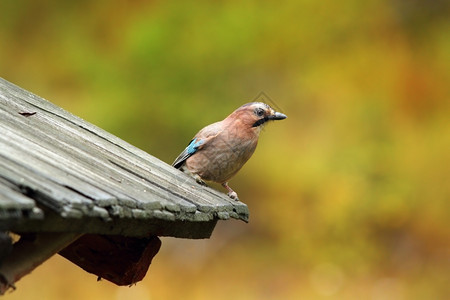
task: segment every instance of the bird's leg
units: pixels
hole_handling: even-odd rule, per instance
[[[224,182],[223,184],[222,182],[222,186],[227,189],[228,193],[228,196],[233,199],[237,201],[239,201],[239,199],[237,193],[230,188],[232,187],[229,187],[228,182]]]

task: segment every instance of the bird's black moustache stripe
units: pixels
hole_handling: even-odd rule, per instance
[[[252,127],[256,127],[261,125],[268,121],[270,119],[267,116],[263,118],[256,121],[252,126]]]

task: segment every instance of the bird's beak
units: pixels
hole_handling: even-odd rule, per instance
[[[269,119],[272,120],[280,120],[285,119],[288,117],[284,114],[279,112],[274,112],[270,117],[269,115]]]

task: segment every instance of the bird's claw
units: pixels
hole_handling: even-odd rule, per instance
[[[223,182],[225,183],[222,183],[222,186],[227,189],[228,193],[227,195],[232,199],[237,200],[235,201],[239,201],[239,199],[237,193],[234,191],[229,187],[227,182]]]
[[[196,175],[195,173],[194,178],[198,184],[203,185],[201,186],[206,186],[206,184],[197,173]]]
[[[236,192],[232,191],[233,192],[230,192],[227,194],[230,198],[235,200],[238,201],[239,201],[239,200],[238,196]]]
[[[199,185],[206,186],[207,186],[205,182],[204,181],[200,179],[201,180],[196,180],[196,181]]]

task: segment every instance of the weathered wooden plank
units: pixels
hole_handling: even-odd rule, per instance
[[[174,193],[174,191],[180,190],[189,196],[196,198],[196,202],[202,212],[208,212],[212,210],[224,211],[229,210],[234,206],[240,206],[239,214],[246,211],[246,206],[235,202],[222,194],[218,195],[221,197],[222,203],[217,203],[217,193],[211,195],[211,192],[207,193],[202,192],[201,196],[192,193],[192,184],[184,184],[180,186],[179,183],[184,183],[190,179],[184,175],[184,179],[177,173],[176,178],[175,187],[170,186],[174,184],[174,173],[166,170],[157,166],[151,161],[137,161],[135,156],[130,156],[128,151],[126,153],[122,147],[109,147],[103,143],[108,142],[104,139],[99,139],[97,142],[101,145],[95,150],[106,151],[103,149],[114,149],[122,153],[117,153],[109,152],[108,154],[115,154],[115,158],[122,161],[120,165],[127,165],[128,170],[130,170],[130,164],[133,168],[135,174],[137,169],[142,169],[142,166],[149,165],[158,170],[158,175],[161,175],[162,171],[166,171],[166,177],[168,180],[162,180],[161,176],[153,176],[151,171],[146,173],[144,178],[142,175],[139,177],[147,179],[148,184],[155,184],[159,186],[168,186],[169,193]],[[78,127],[74,128],[57,119],[48,119],[48,125],[54,123],[55,123],[56,128],[63,128],[66,130],[71,132],[71,136],[77,135],[80,132]],[[32,108],[27,108],[21,107],[22,110],[29,110]],[[176,202],[180,198],[173,198],[172,201]],[[123,161],[123,157],[128,155],[127,160]],[[186,196],[180,194],[181,198],[185,198]],[[210,206],[215,202],[215,207]],[[179,173],[178,169],[174,171]],[[42,118],[46,118],[45,114]],[[175,204],[168,204],[172,206]],[[149,171],[148,169],[144,171]],[[121,166],[117,163],[118,166]]]
[[[82,175],[91,179],[99,185],[106,186],[110,183],[117,187],[117,182],[110,179],[114,178],[117,179],[122,177],[117,173],[123,173],[123,170],[113,165],[108,161],[88,154],[80,150],[74,146],[63,142],[63,138],[56,139],[43,135],[39,131],[35,131],[36,126],[30,127],[23,124],[20,134],[15,133],[14,124],[15,123],[11,122],[2,128],[0,124],[0,129],[5,133],[5,139],[10,140],[17,139],[12,142],[18,145],[26,145],[26,148],[30,147],[36,150],[32,153],[47,164],[61,164],[65,166],[67,173],[67,166],[73,176]],[[155,200],[151,201],[155,205],[147,204],[148,207],[153,206],[160,207],[160,203],[166,201],[159,199],[159,201]],[[127,206],[136,207],[137,203],[129,203]],[[133,189],[138,192],[144,187],[136,187]],[[140,183],[133,179],[130,183]],[[44,145],[38,141],[47,141]],[[5,116],[6,122],[8,121]],[[37,139],[37,141],[32,140]]]
[[[208,196],[203,195],[203,198],[198,196],[199,195],[193,195],[199,198],[200,209],[205,212],[207,212],[211,210],[211,203],[216,203],[216,209],[219,211],[230,209],[232,205],[228,199],[229,198],[225,198],[225,202],[221,205],[217,203],[217,197],[212,199],[208,199]],[[151,176],[152,174],[151,172],[144,175],[146,176],[141,178],[155,177],[148,180],[147,180],[149,184],[158,184],[159,186],[163,185],[165,186],[169,186],[168,190],[172,193],[177,189],[173,189],[175,188],[180,188],[180,186],[174,187],[170,187],[170,185],[173,185],[173,177],[166,181],[157,183],[156,182],[159,178],[155,176]],[[59,122],[59,124],[56,124],[57,128],[62,128],[67,125],[66,124]],[[75,135],[80,131],[73,131],[73,128],[70,128],[66,127],[65,130],[72,129],[72,133]],[[107,145],[103,145],[97,148],[100,149],[108,149],[108,147],[104,147]],[[30,108],[27,108],[21,107],[19,108],[25,111],[28,110],[26,109],[30,110]],[[121,153],[121,155],[115,157],[121,159],[124,155],[123,156],[124,153]],[[203,205],[201,204],[202,200],[207,200],[205,204]],[[55,120],[56,119],[49,119],[49,124]],[[105,142],[105,140],[104,139],[100,139],[99,143]],[[126,163],[126,164],[130,165],[129,159]],[[173,204],[167,204],[173,207],[175,205]],[[134,164],[135,168],[138,164]],[[182,180],[186,181],[186,177]],[[142,162],[140,162],[139,165],[142,165]],[[19,105],[16,101],[16,105],[17,105],[20,106]],[[125,153],[125,155],[128,154],[130,153]],[[187,192],[192,195],[192,193]],[[191,191],[193,189],[191,188],[190,188]],[[188,192],[190,190],[188,189],[187,189]],[[79,129],[78,127],[75,129]],[[220,196],[223,197],[223,195]],[[183,195],[182,198],[184,198]],[[121,149],[120,147],[119,150]]]
[[[23,195],[22,193],[15,190],[11,187],[7,185],[10,185],[0,178],[0,210],[30,210],[36,207],[35,201]]]
[[[171,235],[181,237],[204,237],[211,232],[217,219],[227,219],[231,217],[248,221],[248,209],[245,204],[230,199],[224,194],[207,187],[200,186],[193,179],[158,159],[89,123],[67,112],[51,103],[0,78],[0,177],[19,186],[26,197],[33,195],[37,205],[43,205],[58,213],[54,214],[46,209],[45,224],[36,221],[26,224],[21,224],[19,229],[28,230],[39,227],[39,231],[55,228],[62,231],[98,233],[141,235],[158,232],[162,235]],[[136,224],[141,229],[135,230],[125,224]],[[67,218],[70,222],[59,219],[60,217]]]
[[[45,221],[34,221],[18,224],[11,228],[1,227],[7,223],[0,222],[0,230],[13,230],[21,232],[78,232],[108,234],[122,234],[132,236],[146,236],[150,234],[156,234],[162,236],[169,236],[189,238],[208,238],[216,223],[211,216],[207,216],[203,214],[202,223],[180,223],[162,222],[162,220],[173,221],[173,215],[166,211],[154,210],[143,210],[133,209],[128,212],[137,220],[133,221],[122,217],[123,207],[116,205],[109,206],[108,216],[111,216],[110,222],[105,222],[106,217],[100,218],[83,218],[88,214],[86,210],[90,208],[94,211],[99,208],[93,205],[83,196],[70,190],[65,190],[64,187],[47,179],[43,176],[33,177],[23,166],[0,158],[0,174],[7,178],[20,187],[26,189],[25,193],[31,195],[51,208],[51,204],[47,203],[48,199],[59,199],[58,203],[67,203],[70,199],[77,204],[86,201],[84,206],[62,206],[62,215],[64,219],[60,216],[47,211]],[[141,217],[136,218],[136,211],[141,211]],[[57,211],[61,211],[61,207],[52,207]],[[176,227],[182,224],[182,228]],[[64,221],[65,218],[70,222]]]
[[[19,222],[24,218],[31,219],[43,219],[43,212],[37,207],[34,200],[25,196],[19,191],[16,190],[17,187],[10,183],[0,178],[0,230],[7,230],[12,227]]]
[[[180,205],[185,207],[185,209],[191,205],[183,203],[186,197],[195,197],[197,206],[199,210],[208,213],[212,211],[222,212],[219,216],[219,218],[227,218],[230,216],[238,218],[242,215],[245,219],[245,214],[247,211],[246,205],[230,200],[222,194],[220,196],[222,197],[223,203],[217,203],[217,194],[211,193],[211,189],[202,189],[198,186],[198,190],[207,190],[208,194],[203,191],[201,196],[195,194],[195,187],[193,190],[192,186],[196,187],[196,184],[192,185],[192,181],[187,184],[185,183],[191,179],[185,176],[181,178],[180,174],[175,175],[162,168],[158,168],[158,171],[164,171],[168,176],[168,180],[161,181],[161,177],[152,176],[152,172],[145,170],[147,173],[143,175],[137,175],[142,179],[151,185],[158,185],[156,187],[167,186],[166,193],[171,194],[182,191],[176,197],[171,199],[173,203],[166,203],[167,208],[170,210],[179,210],[178,206]],[[137,174],[136,169],[143,169],[141,166],[145,166],[148,162],[144,162],[135,161],[133,164],[132,160],[135,160],[135,156],[130,156],[129,152],[125,152],[120,156],[116,155],[115,158],[122,161],[123,164],[127,164],[127,168],[123,167],[117,163],[114,164],[130,172],[130,164],[134,170],[132,173]],[[63,128],[66,130],[71,129],[71,137],[76,136],[77,132],[74,128],[67,127],[64,123],[56,122],[55,125],[57,127],[52,129]],[[17,108],[26,111],[32,109],[20,106],[18,102],[16,102]],[[95,150],[102,149],[108,149],[107,145],[101,145]],[[127,161],[123,162],[123,158],[124,154],[129,156]],[[51,124],[55,119],[49,119],[47,125]],[[99,143],[105,143],[105,139],[99,139]],[[171,186],[174,182],[173,178],[176,178],[175,187]],[[90,151],[87,153],[101,153],[98,151]],[[175,203],[181,199],[182,203]],[[177,169],[172,171],[180,173]],[[38,114],[36,114],[35,118],[38,118]],[[119,151],[124,150],[119,147]],[[43,114],[39,114],[40,117]],[[75,129],[79,129],[77,126]],[[161,175],[162,172],[158,173]],[[50,132],[52,131],[50,127]]]
[[[47,205],[74,217],[82,217],[82,213],[90,215],[96,215],[99,211],[104,212],[100,208],[93,206],[97,204],[93,197],[89,196],[88,191],[83,190],[83,184],[89,184],[81,182],[78,186],[74,184],[75,178],[70,176],[50,164],[44,164],[30,155],[27,159],[30,165],[39,169],[41,173],[33,180],[34,176],[29,174],[31,170],[21,167],[20,163],[9,162],[9,171],[16,169],[19,173],[14,176],[9,173],[8,178],[16,178],[20,176],[22,180],[21,184],[26,185],[33,190],[44,192],[41,197],[41,201],[45,202]],[[2,154],[1,150],[5,150],[16,159],[25,159],[20,151],[11,147],[8,147],[7,142],[0,137],[3,147],[0,149],[0,158]],[[166,217],[172,219],[174,215],[169,212],[163,213],[158,212],[164,207],[160,205],[151,207],[141,207],[144,209],[155,209],[154,217],[158,218],[162,218]],[[125,214],[123,204],[119,206],[117,204],[106,206],[112,210],[110,212],[112,216],[121,216]],[[185,212],[192,214],[191,217],[186,216],[179,218],[186,220],[190,219],[193,220],[196,209],[194,205],[190,209]],[[8,159],[0,160],[0,169],[4,169],[3,174],[7,170]],[[59,191],[58,195],[44,193],[48,189],[54,192]],[[182,213],[180,210],[172,209],[173,213]],[[130,205],[129,208],[135,208],[135,205]],[[85,192],[81,192],[75,189],[80,189]],[[54,200],[51,204],[46,202]],[[94,191],[91,195],[96,195]],[[128,215],[132,216],[131,211]]]
[[[140,210],[147,215],[143,218],[113,217],[112,221],[106,222],[99,218],[90,217],[88,218],[63,218],[52,211],[45,211],[45,222],[41,220],[30,220],[26,222],[15,225],[11,230],[15,232],[65,232],[118,235],[140,237],[147,237],[152,235],[161,236],[167,236],[180,238],[199,239],[209,238],[218,220],[216,219],[204,219],[195,221],[170,220],[166,217],[162,218],[156,218],[156,213],[169,213],[166,211],[148,211]]]
[[[8,154],[9,159],[20,165],[22,161],[26,160],[29,167],[28,172],[32,172],[33,168],[39,170],[40,176],[42,178],[48,178],[57,183],[61,186],[76,191],[77,186],[82,186],[84,192],[79,192],[85,195],[90,195],[84,197],[94,200],[102,200],[109,201],[116,198],[116,197],[90,184],[89,182],[80,180],[77,176],[74,176],[65,170],[63,170],[58,166],[64,162],[50,155],[44,160],[42,160],[37,156],[38,150],[30,154],[27,150],[28,143],[16,138],[18,136],[11,136],[9,132],[0,123],[0,128],[3,134],[0,138],[0,143],[3,145],[0,148],[0,154],[6,159]],[[21,142],[20,145],[22,145],[26,148],[17,147],[17,142]],[[36,145],[33,149],[37,149]]]
[[[60,157],[53,152],[41,149],[39,145],[28,145],[28,140],[19,139],[6,128],[0,124],[0,129],[4,134],[0,139],[2,146],[0,154],[2,150],[9,154],[17,161],[27,160],[28,164],[42,171],[41,178],[47,178],[63,187],[76,192],[92,200],[96,206],[99,199],[110,199],[111,195],[104,193],[100,190],[90,185],[87,181],[77,178],[77,174],[81,174],[93,180],[99,184],[107,187],[111,191],[116,191],[118,186],[122,186],[123,192],[143,198],[141,191],[146,189],[149,191],[143,195],[154,198],[159,191],[152,191],[150,187],[140,183],[133,178],[126,178],[131,176],[127,173],[121,174],[111,174],[111,177],[122,178],[120,183],[113,181],[104,180],[104,177],[98,176],[92,172],[95,176],[91,178],[89,170],[83,168],[90,167],[91,163],[87,166],[78,164],[69,168],[70,162],[65,162],[64,156]],[[125,202],[124,199],[118,196],[121,201],[121,205],[132,208],[159,209],[164,207],[170,211],[178,213],[195,213],[196,206],[187,202],[183,207],[183,211],[177,206],[171,203],[164,206],[160,204],[167,200],[161,199],[159,201],[147,202],[145,206],[137,200],[130,202]],[[37,151],[31,154],[24,150],[31,147]],[[66,166],[64,172],[57,167],[61,164]],[[102,169],[101,164],[94,167],[97,171]],[[78,201],[72,201],[71,206],[75,206]],[[19,149],[18,145],[22,145],[25,149]],[[117,186],[115,187],[107,185],[111,183]],[[45,154],[34,157],[41,152]],[[118,168],[119,172],[124,171]],[[129,192],[130,186],[133,188]],[[101,203],[105,205],[106,201]],[[123,195],[119,191],[119,195]]]
[[[16,134],[13,129],[0,124],[0,130],[4,133],[0,138],[2,145],[0,151],[4,150],[4,155],[9,154],[11,160],[15,161],[19,164],[24,161],[32,168],[40,170],[42,177],[48,178],[62,186],[66,187],[84,195],[88,195],[93,200],[104,202],[110,202],[117,198],[117,195],[122,195],[122,204],[131,207],[136,207],[138,201],[126,196],[112,189],[107,192],[100,188],[91,184],[95,182],[97,186],[109,181],[101,175],[96,173],[99,167],[94,161],[90,160],[84,162],[80,162],[74,159],[74,154],[63,151],[56,151],[58,146],[53,146],[53,151],[35,143],[26,137]],[[32,154],[27,149],[33,149]],[[63,164],[64,169],[60,168]]]
[[[30,170],[19,164],[7,160],[0,154],[0,177],[9,181],[19,187],[23,194],[33,198],[36,201],[56,211],[61,212],[62,216],[66,217],[70,216],[75,217],[82,217],[81,208],[87,209],[93,207],[92,200],[86,197],[64,187],[54,182],[49,180],[43,176],[39,176],[40,174]]]

